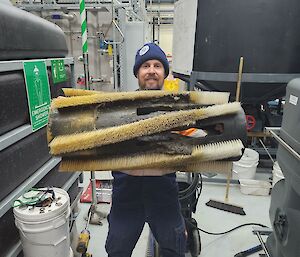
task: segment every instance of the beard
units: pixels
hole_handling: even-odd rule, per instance
[[[154,82],[157,82],[155,83],[151,82],[150,84],[147,80],[145,81],[143,82],[145,83],[141,83],[139,80],[139,88],[142,90],[161,90],[163,86],[163,82],[161,85],[158,80]]]
[[[146,88],[143,90],[161,90],[161,88]]]

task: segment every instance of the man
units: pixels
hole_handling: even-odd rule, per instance
[[[186,241],[184,221],[180,211],[180,207],[178,199],[178,189],[175,172],[160,176],[155,176],[155,171],[146,172],[142,171],[125,171],[123,172],[113,172],[114,181],[113,186],[112,207],[108,218],[109,222],[109,230],[106,242],[106,250],[109,257],[130,257],[143,229],[145,222],[149,224],[151,230],[160,247],[162,257],[184,257]],[[147,43],[142,48],[137,51],[133,71],[138,80],[140,90],[158,90],[162,89],[163,83],[169,72],[169,64],[165,54],[159,46],[153,43]],[[146,174],[150,176],[140,176]]]

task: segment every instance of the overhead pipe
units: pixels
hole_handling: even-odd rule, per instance
[[[73,13],[65,13],[61,12],[63,13],[53,13],[46,16],[45,15],[45,19],[60,20],[65,19],[71,22],[74,22],[75,21],[77,17],[75,13],[71,12]]]

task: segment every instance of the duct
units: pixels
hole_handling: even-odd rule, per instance
[[[61,12],[63,13],[53,13],[46,16],[45,15],[45,19],[60,20],[65,19],[71,22],[74,22],[76,19],[76,14],[72,12],[73,13],[65,13]]]

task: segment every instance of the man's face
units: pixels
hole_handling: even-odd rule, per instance
[[[141,90],[159,90],[163,87],[165,71],[163,65],[160,61],[156,60],[148,60],[141,65],[138,71],[137,75],[139,86]]]

